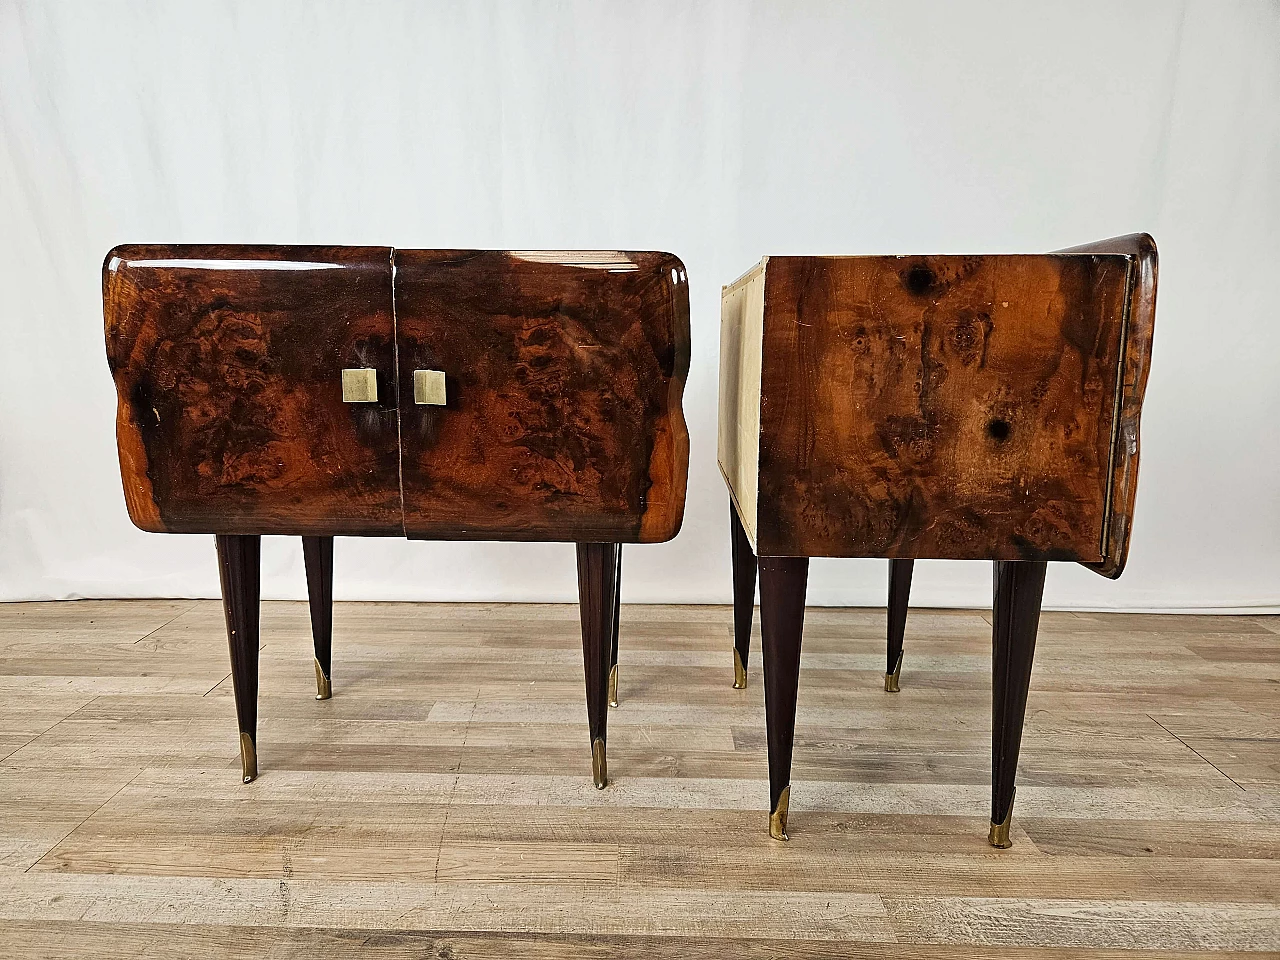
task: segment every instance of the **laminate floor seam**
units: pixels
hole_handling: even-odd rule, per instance
[[[453,804],[453,800],[462,776],[462,765],[467,739],[475,713],[475,705],[479,698],[480,692],[477,688],[463,731],[462,744],[450,794],[445,800],[442,820],[433,871],[433,883],[439,884],[439,868],[444,846],[449,817]]]
[[[1188,744],[1179,736],[1171,731],[1163,724],[1158,720],[1148,714],[1147,716],[1167,733],[1202,760],[1209,765],[1243,792],[1247,792],[1245,787],[1240,784],[1219,767]]]
[[[65,721],[70,719],[82,709],[98,698],[94,696],[89,702],[78,707],[69,714],[58,719],[42,730],[36,733],[23,743],[13,749],[0,758],[0,764],[2,764],[17,753],[27,747]]]
[[[135,774],[92,811],[54,843],[38,858],[26,867],[22,872],[28,873],[42,862],[49,854],[54,852],[66,839],[86,824],[132,783],[144,772],[145,768],[139,768]]]
[[[168,620],[148,632],[134,641],[134,644],[140,643],[166,627],[185,614],[197,608],[199,601],[191,601],[189,606],[185,609],[175,614]]]

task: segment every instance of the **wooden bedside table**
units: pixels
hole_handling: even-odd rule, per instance
[[[1157,256],[1154,241],[1144,233],[1039,256],[768,257],[722,293],[719,462],[730,491],[735,615],[735,686],[745,685],[757,565],[759,574],[771,791],[770,833],[785,840],[807,570],[810,556],[891,558],[887,691],[897,691],[912,562],[917,558],[994,560],[992,845],[1008,847],[1015,776],[1047,561],[1073,561],[1118,578],[1126,560],[1137,480],[1139,419],[1154,326]]]
[[[406,536],[413,539],[560,541],[576,542],[587,700],[595,784],[605,786],[607,704],[615,692],[621,545],[673,539],[683,520],[689,441],[680,403],[689,363],[689,286],[682,262],[668,253],[436,251],[359,247],[137,245],[117,247],[105,257],[103,285],[107,354],[118,392],[117,432],[125,496],[131,520],[144,531],[216,534],[245,780],[255,779],[260,536],[267,533],[303,537],[314,640],[318,700],[331,695],[333,536]]]

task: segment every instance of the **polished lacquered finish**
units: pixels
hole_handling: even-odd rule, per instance
[[[652,542],[670,540],[678,531],[684,505],[688,437],[680,403],[689,362],[687,283],[681,261],[667,253],[532,253],[403,250],[395,253],[395,302],[401,393],[415,395],[419,370],[443,370],[447,388],[446,405],[405,404],[401,407],[402,473],[406,533],[412,538]]]
[[[689,447],[681,400],[689,362],[688,285],[680,260],[666,253],[591,252],[393,251],[389,248],[220,246],[124,246],[107,255],[103,280],[107,351],[119,395],[117,428],[126,498],[135,525],[154,532],[408,535],[413,538],[658,542],[675,537],[683,515]]]
[[[995,559],[992,820],[989,840],[1008,847],[1014,785],[1047,560],[1076,560],[1107,577],[1119,577],[1127,555],[1137,478],[1139,420],[1154,327],[1156,247],[1145,233],[1040,256],[770,257],[723,291],[719,461],[730,490],[735,622],[735,687],[749,651],[755,568],[760,571],[770,769],[771,835],[784,840],[803,615],[804,573],[786,562],[817,556],[885,557],[891,559],[885,692],[898,693],[913,559]]]
[[[758,555],[976,559],[1050,559],[1102,563],[1112,504],[1109,493],[1113,450],[1121,441],[1115,416],[1118,369],[1124,357],[1126,308],[1133,262],[1121,254],[1065,254],[1040,256],[769,257],[764,264],[756,515],[743,519]]]
[[[133,522],[146,531],[217,534],[246,782],[257,774],[256,725],[259,540],[264,533],[303,537],[313,631],[317,700],[332,696],[332,580],[334,535],[406,535],[413,538],[565,541],[577,543],[593,769],[599,787],[607,780],[605,745],[608,704],[616,705],[621,544],[670,540],[682,524],[689,442],[680,402],[689,365],[688,283],[683,265],[672,254],[619,252],[394,251],[386,247],[123,246],[108,253],[102,274],[107,353],[118,392],[117,434],[126,502]]]
[[[117,433],[126,501],[134,524],[155,532],[239,534],[396,535],[401,529],[390,248],[225,246],[123,246],[107,255],[103,275],[107,354],[118,392]],[[378,401],[344,403],[343,370],[376,369]]]
[[[1112,428],[1113,437],[1110,486],[1108,492],[1109,514],[1104,539],[1104,559],[1096,564],[1086,564],[1101,574],[1113,579],[1120,576],[1126,562],[1136,497],[1140,441],[1140,415],[1148,377],[1154,330],[1159,255],[1154,241],[1148,234],[1135,234],[1071,248],[1060,252],[1070,254],[1121,255],[1130,261],[1130,288],[1124,318],[1123,346]]]

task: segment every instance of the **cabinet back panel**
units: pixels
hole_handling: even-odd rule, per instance
[[[720,348],[718,442],[718,461],[743,527],[754,550],[757,538],[757,499],[760,428],[760,397],[765,269],[766,258],[745,275],[722,290]]]

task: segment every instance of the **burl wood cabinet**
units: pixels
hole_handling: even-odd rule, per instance
[[[1139,419],[1154,325],[1157,255],[1151,237],[1136,234],[1042,256],[768,257],[722,293],[719,462],[730,491],[735,613],[735,686],[745,686],[755,583],[759,572],[771,794],[770,833],[785,840],[808,557],[889,557],[889,636],[885,690],[897,692],[913,560],[919,558],[994,560],[992,845],[1007,847],[1019,748],[1047,561],[1075,561],[1114,579],[1125,567],[1137,480]]]
[[[246,783],[257,775],[256,715],[260,536],[276,533],[303,537],[313,628],[318,700],[331,695],[332,563],[334,535],[470,540],[566,541],[576,543],[590,740],[596,786],[605,786],[607,704],[615,694],[621,544],[662,542],[676,536],[683,516],[689,441],[680,403],[689,362],[688,285],[682,262],[669,253],[398,250],[382,247],[118,246],[105,258],[103,284],[107,354],[118,392],[117,433],[125,497],[132,522],[147,532],[216,534]]]

